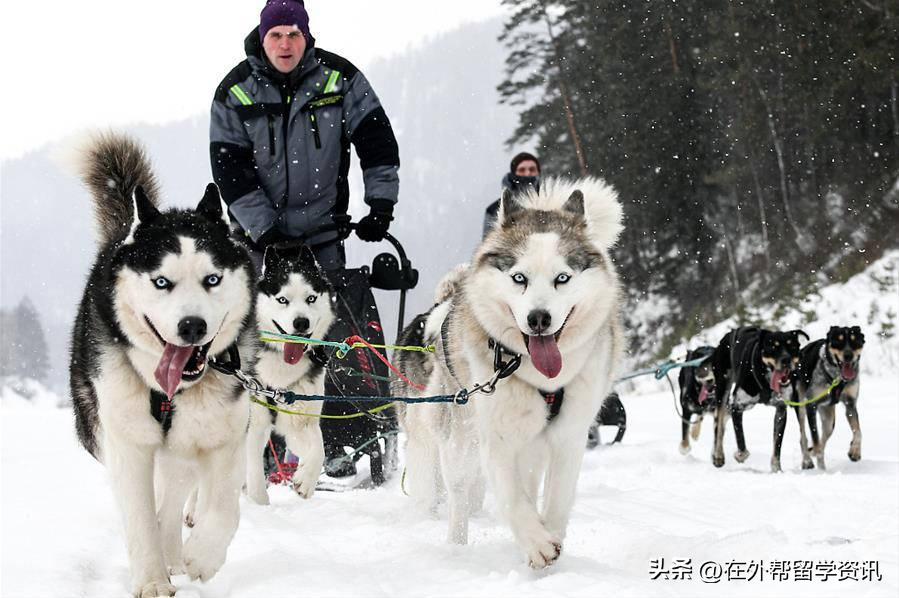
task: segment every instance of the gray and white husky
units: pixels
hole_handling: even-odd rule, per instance
[[[248,356],[254,332],[254,270],[246,249],[232,240],[216,186],[209,185],[196,210],[158,209],[157,186],[142,148],[127,137],[110,134],[94,138],[80,157],[80,171],[93,196],[100,246],[75,321],[71,348],[70,381],[78,435],[85,448],[107,467],[124,523],[133,594],[143,597],[175,595],[169,574],[186,573],[193,579],[209,580],[224,563],[227,549],[239,523],[239,496],[243,478],[248,408],[246,395],[234,379],[207,367],[208,358],[238,349]],[[182,513],[188,493],[198,486],[197,524],[182,543]]]
[[[310,250],[305,246],[300,249],[281,251],[271,248],[266,251],[263,262],[263,275],[258,285],[257,318],[261,328],[275,332],[319,339],[324,338],[335,319],[333,290]],[[302,401],[293,404],[291,410],[311,414],[306,416],[279,413],[258,404],[251,404],[251,418],[247,444],[247,493],[250,498],[260,504],[269,504],[263,462],[263,454],[272,429],[285,437],[287,448],[301,459],[291,481],[294,490],[304,498],[312,497],[324,460],[323,440],[318,415],[323,407],[321,401]],[[292,391],[297,394],[324,395],[325,362],[322,353],[303,344],[262,342],[255,368],[258,379],[268,387]]]
[[[469,514],[481,507],[483,492],[479,463],[483,466],[497,503],[532,567],[543,568],[558,559],[573,502],[588,429],[615,377],[625,342],[620,322],[618,279],[608,253],[621,229],[621,209],[614,190],[596,178],[573,181],[548,180],[539,191],[515,198],[504,194],[497,223],[476,251],[470,264],[445,278],[435,306],[425,318],[414,321],[404,336],[437,345],[437,355],[413,354],[400,358],[400,367],[414,376],[427,376],[427,389],[419,395],[448,394],[492,379],[497,345],[503,361],[519,354],[522,364],[510,377],[498,381],[493,395],[474,395],[467,405],[419,404],[404,407],[401,417],[407,436],[406,491],[432,509],[441,486],[447,492],[450,542],[467,543]],[[538,494],[543,481],[543,505],[538,511]]]

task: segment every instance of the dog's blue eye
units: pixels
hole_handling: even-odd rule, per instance
[[[169,289],[173,286],[171,282],[163,276],[159,276],[152,280],[154,285],[157,289],[164,290]]]
[[[317,296],[315,295],[311,295],[305,299],[307,304],[312,304],[316,302],[317,298]]]
[[[206,277],[204,281],[204,284],[209,287],[217,286],[221,280],[220,276],[214,274]]]
[[[563,273],[557,276],[555,280],[555,284],[564,284],[568,282],[570,280],[571,276],[567,274]]]
[[[517,284],[527,284],[528,280],[524,275],[520,273],[517,273],[511,276],[512,280]]]
[[[277,297],[276,300],[279,303],[285,305],[289,304],[289,300],[286,298],[282,296],[281,297]]]

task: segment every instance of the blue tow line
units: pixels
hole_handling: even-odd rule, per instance
[[[656,380],[660,380],[665,377],[673,369],[684,367],[697,366],[707,359],[711,356],[708,356],[684,362],[667,361],[655,367],[636,371],[616,379],[616,382],[620,382],[645,375],[654,374]]]
[[[460,393],[453,395],[438,395],[426,397],[396,397],[364,396],[342,396],[338,397],[325,395],[301,395],[288,391],[281,392],[280,398],[285,404],[290,405],[298,401],[331,401],[354,402],[378,402],[397,401],[407,403],[428,403],[451,402],[464,405],[468,400],[468,393],[464,388]],[[664,378],[671,370],[679,368],[699,365],[708,358],[708,356],[685,362],[667,361],[655,367],[636,371],[615,380],[619,382],[645,375],[653,374],[658,381]]]
[[[302,395],[287,391],[283,391],[278,395],[283,403],[290,405],[298,401],[324,401],[357,402],[384,402],[397,401],[407,403],[421,403],[454,402],[458,404],[463,404],[467,402],[467,392],[456,395],[440,395],[425,397],[394,397],[372,396],[339,396],[317,395]]]
[[[437,395],[425,397],[361,396],[302,395],[284,390],[275,392],[261,385],[258,381],[247,376],[231,363],[225,364],[211,362],[212,366],[223,373],[237,376],[246,389],[263,396],[277,396],[280,403],[291,405],[298,401],[369,402],[401,402],[410,404],[423,403],[454,403],[461,406],[467,403],[470,395],[479,392],[490,394],[497,380],[511,374],[517,366],[516,362],[513,366],[512,361],[503,364],[502,371],[497,370],[492,381],[486,385],[478,385],[471,391],[464,388],[453,395]],[[667,361],[655,367],[636,371],[618,378],[615,383],[645,375],[653,374],[657,380],[664,378],[673,369],[697,365],[709,358],[708,356],[685,362]],[[485,389],[489,386],[490,390]]]

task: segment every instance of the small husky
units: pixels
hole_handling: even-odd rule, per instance
[[[240,350],[249,356],[255,329],[253,283],[255,274],[248,252],[231,237],[217,188],[210,183],[196,210],[157,209],[157,186],[143,150],[128,137],[111,134],[95,138],[84,153],[80,172],[93,195],[101,248],[90,274],[74,325],[71,350],[70,381],[77,430],[82,446],[107,467],[124,522],[133,593],[141,597],[175,595],[168,574],[187,573],[192,579],[209,580],[221,567],[239,521],[239,497],[242,481],[249,410],[246,395],[235,379],[206,366],[209,358]],[[197,525],[182,543],[182,513],[188,493],[198,485]]]
[[[846,417],[852,431],[852,438],[848,454],[851,461],[858,461],[861,457],[861,432],[857,407],[859,388],[860,360],[865,341],[864,334],[859,326],[845,327],[832,326],[825,339],[817,340],[802,347],[796,386],[796,396],[803,401],[812,400],[828,390],[834,380],[840,381],[824,399],[806,405],[806,412],[813,442],[813,450],[819,469],[826,469],[824,451],[835,426],[835,409],[837,402],[845,405]],[[801,442],[804,468],[811,468],[813,464],[808,449],[804,428],[801,428]],[[821,415],[822,428],[820,438],[817,426],[817,412]]]
[[[492,395],[474,395],[465,406],[442,403],[406,405],[401,419],[408,436],[405,486],[409,494],[433,509],[441,486],[446,489],[449,512],[449,542],[467,543],[469,514],[480,508],[483,494],[479,461],[519,545],[533,568],[543,568],[558,559],[573,502],[588,430],[615,377],[625,343],[619,315],[619,284],[608,252],[621,230],[621,209],[614,190],[596,178],[575,181],[547,180],[539,191],[514,198],[504,193],[497,223],[477,249],[469,266],[456,269],[443,283],[438,303],[423,320],[417,319],[404,336],[437,346],[436,355],[404,357],[413,376],[429,373],[426,390],[418,395],[452,394],[492,379],[496,357],[505,362],[520,357],[520,367],[510,376],[499,381]],[[538,510],[538,494],[543,480],[543,506]],[[430,358],[430,368],[419,362]]]
[[[258,285],[257,318],[261,328],[284,334],[323,339],[335,320],[333,289],[307,246],[296,250],[279,250],[269,247],[263,258],[263,275]],[[292,480],[293,489],[304,498],[312,497],[325,457],[319,418],[279,413],[258,404],[252,404],[247,446],[247,493],[252,500],[260,504],[269,504],[263,464],[263,454],[272,429],[285,437],[288,449],[301,459]],[[259,380],[270,388],[288,390],[297,394],[324,395],[325,357],[319,349],[308,349],[304,344],[263,342],[257,357],[255,372]],[[322,401],[295,402],[290,409],[313,416],[321,413]]]

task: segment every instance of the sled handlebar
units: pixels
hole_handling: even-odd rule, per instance
[[[310,244],[309,240],[329,232],[335,232],[342,228],[346,228],[350,233],[358,229],[358,222],[348,222],[344,225],[340,225],[333,223],[324,224],[309,231],[288,241],[283,241],[275,244],[275,248],[281,248],[285,249],[294,248],[303,245],[309,245],[313,249],[319,246],[324,246],[349,237],[331,239],[317,243]],[[388,232],[385,231],[384,240],[389,242],[394,248],[402,265],[410,264],[405,251],[398,239]]]

